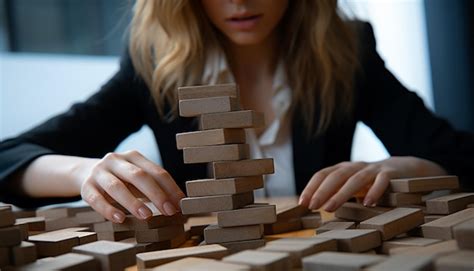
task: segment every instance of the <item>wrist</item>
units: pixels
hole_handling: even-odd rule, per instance
[[[72,182],[74,189],[77,193],[79,196],[80,194],[82,185],[89,176],[91,173],[92,169],[94,166],[99,160],[100,159],[84,158],[77,158],[77,160],[71,170]]]

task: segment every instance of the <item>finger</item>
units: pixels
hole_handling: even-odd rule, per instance
[[[303,191],[300,196],[299,203],[301,205],[310,207],[315,204],[311,201],[311,200],[314,193],[318,188],[323,180],[333,171],[337,169],[337,165],[334,166],[328,167],[321,170],[314,174]]]
[[[129,162],[124,160],[117,160],[109,166],[113,174],[122,180],[128,182],[132,184],[139,190],[150,200],[151,200],[161,213],[167,215],[174,215],[177,211],[173,204],[169,201],[168,196],[163,190],[157,182],[147,173],[144,170]]]
[[[130,162],[145,170],[146,172],[154,178],[156,182],[158,182],[161,188],[165,191],[172,201],[175,207],[179,209],[179,201],[186,196],[185,195],[168,172],[159,166],[144,157],[143,155],[136,151],[131,151],[126,154],[126,159]]]
[[[331,173],[327,176],[313,195],[313,199],[320,204],[312,207],[315,209],[319,209],[330,197],[332,197],[347,180],[349,178],[356,172],[366,165],[365,164],[359,163],[351,163],[351,164],[339,168]],[[325,210],[330,210],[334,209],[334,206],[325,204]]]
[[[375,206],[378,200],[383,194],[387,188],[392,177],[391,176],[392,173],[387,171],[383,171],[378,173],[372,186],[369,190],[366,196],[365,195],[364,204],[366,206]]]
[[[104,217],[110,221],[117,223],[122,223],[125,219],[125,214],[121,211],[110,204],[96,187],[92,185],[88,185],[83,188],[81,192],[82,197],[93,209],[99,213]]]
[[[125,208],[132,214],[138,218],[142,219],[146,219],[153,215],[152,214],[151,210],[141,201],[136,198],[122,181],[112,174],[108,172],[99,173],[96,179],[99,186],[112,198]]]
[[[367,168],[362,170],[361,170],[350,177],[344,185],[329,199],[328,204],[334,206],[333,210],[326,210],[331,212],[335,210],[340,207],[340,206],[351,198],[359,191],[368,184],[373,182],[377,174],[377,169]]]

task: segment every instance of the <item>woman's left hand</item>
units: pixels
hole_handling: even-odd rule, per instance
[[[387,188],[391,179],[411,177],[420,177],[427,176],[446,175],[447,173],[442,167],[435,163],[427,160],[415,157],[392,157],[385,160],[371,163],[361,162],[343,162],[333,166],[322,169],[313,175],[300,197],[299,203],[311,209],[317,209],[323,207],[325,211],[333,212],[358,192],[370,186],[363,202],[364,206],[374,206],[378,200],[383,194]]]

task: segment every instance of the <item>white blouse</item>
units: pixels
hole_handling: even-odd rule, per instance
[[[266,158],[274,158],[275,174],[265,176],[265,188],[261,189],[255,191],[255,196],[260,197],[283,196],[289,196],[296,195],[293,159],[293,152],[291,128],[291,116],[289,116],[289,109],[292,97],[290,88],[288,84],[284,67],[283,62],[279,62],[273,80],[273,90],[272,107],[275,114],[275,119],[267,127],[259,138],[253,129],[246,129],[247,141],[250,146],[251,159]],[[213,51],[207,58],[203,78],[203,83],[208,84],[234,83],[235,80],[229,68],[224,54],[220,51]]]

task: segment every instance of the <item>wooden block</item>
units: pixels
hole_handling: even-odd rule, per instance
[[[279,234],[288,232],[293,231],[301,230],[302,228],[301,218],[292,218],[294,219],[280,221],[270,224],[264,224],[264,231],[265,235]]]
[[[424,223],[428,223],[430,222],[438,219],[444,217],[444,215],[425,215],[424,218]]]
[[[283,245],[287,244],[291,245],[293,243],[300,243],[311,244],[314,248],[317,251],[314,253],[325,251],[337,251],[337,242],[335,239],[331,239],[310,237],[311,238],[303,237],[294,237],[290,238],[283,238],[272,241],[269,243]]]
[[[21,233],[21,240],[24,241],[28,240],[29,235],[28,226],[27,224],[23,224],[17,225],[15,224],[14,226],[19,228],[19,229]]]
[[[458,189],[459,185],[458,176],[436,176],[434,177],[406,178],[402,179],[394,179],[390,181],[389,191],[393,192],[416,193],[421,192],[429,192],[437,190],[454,189]]]
[[[432,199],[426,201],[427,213],[432,214],[451,214],[466,208],[469,203],[474,203],[474,193],[457,193],[453,194],[444,196]]]
[[[469,208],[455,213],[422,225],[423,237],[430,238],[446,240],[453,239],[454,237],[452,229],[455,226],[463,222],[474,218],[474,208]]]
[[[246,135],[244,129],[214,129],[212,130],[196,131],[194,132],[180,133],[176,135],[177,147],[179,150],[190,147],[208,146],[228,144],[246,143]]]
[[[381,243],[381,239],[380,234],[377,230],[367,229],[350,229],[346,230],[334,230],[330,231],[320,234],[318,234],[316,238],[320,238],[335,239],[338,244],[338,250],[346,252],[363,252],[378,247]]]
[[[436,239],[427,238],[415,237],[401,237],[403,238],[398,238],[383,242],[382,244],[382,248],[381,249],[383,254],[389,254],[390,250],[394,248],[405,247],[422,247],[437,243],[441,241],[442,240]]]
[[[257,189],[262,188],[264,184],[262,176],[252,176],[248,177],[241,177],[222,179],[209,179],[189,181],[186,184],[187,195],[190,197],[198,197],[205,196],[222,195],[237,194],[241,193],[250,192]]]
[[[92,257],[87,255],[83,255],[74,253],[68,253],[54,258],[45,258],[18,268],[15,270],[35,270],[40,271],[44,270],[67,271],[87,270],[94,271],[99,271],[100,267],[97,261]]]
[[[106,231],[104,232],[97,232],[97,236],[98,240],[114,241],[118,241],[133,237],[135,236],[135,231],[126,231],[116,232]]]
[[[136,253],[140,253],[158,250],[168,249],[172,248],[170,246],[170,242],[166,241],[150,243],[138,243],[135,237],[131,238],[128,238],[120,241],[121,243],[132,244],[135,248]]]
[[[225,228],[221,228],[216,225],[209,225],[204,231],[204,237],[207,244],[211,244],[229,242],[249,240],[261,239],[263,235],[263,225],[254,225],[233,227]]]
[[[17,218],[15,224],[16,225],[21,225],[25,224],[28,226],[28,230],[31,231],[45,231],[45,218],[43,217],[30,217],[26,218]]]
[[[203,245],[205,246],[190,247],[157,251],[136,254],[137,265],[139,270],[147,269],[187,257],[200,257],[205,258],[220,259],[227,255],[228,251],[225,247],[218,245]]]
[[[237,177],[256,176],[270,174],[274,174],[274,166],[273,159],[269,158],[263,159],[256,159],[236,161],[221,161],[213,162],[213,175],[216,179]]]
[[[104,221],[106,222],[95,223],[94,226],[94,231],[97,232],[114,232],[129,231],[134,229],[133,225],[129,223],[116,223],[109,221]]]
[[[424,255],[433,256],[437,257],[441,255],[454,252],[459,250],[457,245],[456,240],[449,240],[447,241],[443,241],[430,245],[422,247],[400,248],[395,248],[390,250],[390,255],[407,255],[405,254],[412,255]]]
[[[355,229],[355,223],[353,222],[328,222],[330,223],[326,223],[322,226],[316,229],[316,234],[320,234],[328,231],[335,230]]]
[[[185,223],[186,217],[181,213],[176,213],[175,215],[169,216],[163,215],[159,213],[155,213],[146,220],[139,219],[132,215],[127,215],[126,220],[125,218],[124,224],[128,225],[131,229],[140,230],[155,229],[172,225],[181,225]]]
[[[253,250],[245,250],[237,253],[226,257],[221,261],[225,262],[248,265],[252,267],[252,270],[291,270],[292,265],[290,257],[288,253],[276,252]]]
[[[89,206],[84,206],[86,207],[65,208],[53,208],[38,210],[36,212],[36,216],[39,217],[43,217],[47,220],[51,220],[70,217],[74,217],[77,214],[81,212],[89,212],[94,210]]]
[[[277,204],[276,207],[277,217],[277,221],[285,221],[296,218],[300,218],[308,213],[309,213],[310,210],[306,207],[296,204],[290,203],[288,204]]]
[[[154,229],[138,230],[135,232],[135,236],[138,243],[144,243],[159,242],[163,241],[170,240],[176,237],[176,236],[184,234],[184,225],[170,225],[168,226],[162,227]]]
[[[77,214],[76,214],[75,218],[76,222],[80,225],[91,225],[97,223],[105,222],[106,220],[102,215],[94,211],[89,211],[91,212],[81,212]]]
[[[74,247],[72,252],[92,256],[99,261],[101,266],[102,270],[122,270],[127,267],[131,266],[135,264],[135,250],[133,245],[116,242],[106,241],[99,241],[91,243]]]
[[[249,158],[249,144],[230,144],[228,145],[209,146],[201,147],[194,147],[184,148],[183,151],[184,163],[187,164],[200,163],[204,163],[218,161],[229,161],[247,159]]]
[[[460,250],[440,257],[436,259],[435,264],[436,270],[441,271],[450,271],[457,270],[462,271],[460,270],[470,271],[474,270],[474,251]]]
[[[246,270],[250,271],[252,269],[248,266],[242,265],[222,262],[212,259],[192,257],[188,257],[179,260],[156,267],[151,270],[156,271],[183,271],[190,270],[197,271],[220,270],[237,270],[241,271]]]
[[[0,228],[0,247],[4,247],[15,246],[20,244],[22,240],[21,232],[18,226],[11,226],[9,227]]]
[[[1,205],[0,208],[0,227],[5,227],[12,226],[15,222],[15,217],[12,211],[12,210],[11,206],[7,205]]]
[[[416,271],[429,271],[434,270],[433,257],[427,255],[423,256],[403,255],[396,255],[387,259],[382,262],[372,266],[365,270],[370,271],[380,271],[393,270]]]
[[[317,213],[311,213],[302,217],[301,218],[302,227],[305,229],[315,229],[321,226],[322,222],[322,219],[320,213],[316,212]]]
[[[23,241],[20,245],[15,246],[11,248],[11,261],[14,266],[18,266],[27,264],[36,261],[37,258],[37,254],[36,247],[33,243]]]
[[[6,247],[0,247],[0,269],[11,264],[10,261],[11,256],[10,255],[10,248]]]
[[[359,228],[364,229],[375,229],[381,232],[382,238],[383,240],[387,240],[392,238],[400,234],[410,230],[422,224],[424,219],[422,211],[418,209],[408,208],[397,208],[387,212],[364,221],[360,223]]]
[[[389,208],[379,207],[367,207],[359,203],[349,202],[345,202],[341,207],[337,209],[335,213],[335,217],[356,222],[360,222],[381,214],[390,210]]]
[[[303,258],[303,269],[308,271],[317,270],[361,270],[365,268],[383,261],[387,258],[379,255],[359,254],[355,254],[340,252],[322,252],[317,254]]]
[[[464,249],[474,250],[474,218],[470,219],[457,225],[453,227],[454,236],[456,240],[459,247],[459,248]]]
[[[200,127],[202,130],[206,130],[224,128],[259,128],[264,126],[264,117],[262,113],[249,110],[244,110],[242,111],[236,111],[223,113],[205,114],[201,116],[200,121]]]
[[[98,237],[97,233],[93,232],[76,232],[75,234],[79,239],[79,243],[80,245],[90,243],[97,241],[98,241]]]
[[[181,100],[195,99],[216,97],[229,96],[238,98],[238,88],[236,84],[221,84],[217,85],[212,85],[192,86],[178,87],[178,99]]]
[[[467,205],[466,209],[467,208],[474,208],[474,204],[471,204]]]
[[[251,225],[260,224],[265,224],[272,223],[276,222],[276,209],[275,205],[264,205],[262,206],[256,206],[248,207],[240,209],[227,211],[222,211],[217,213],[217,220],[219,227],[230,227]]]
[[[378,204],[380,206],[389,206],[398,207],[410,205],[422,204],[422,200],[423,194],[415,193],[386,193],[379,199]]]
[[[201,98],[196,99],[180,100],[179,103],[179,112],[180,116],[185,117],[192,117],[199,116],[205,114],[216,113],[220,113],[234,111],[239,110],[239,102],[237,98],[228,96],[223,96],[219,97]]]
[[[46,219],[45,222],[45,231],[52,231],[79,226],[80,226],[73,217],[64,217],[62,218],[50,219]]]
[[[189,198],[183,198],[180,202],[182,213],[186,215],[189,214],[195,214],[230,210],[237,209],[249,204],[253,203],[254,199],[253,192],[246,193],[230,195],[226,195],[212,196]]]
[[[56,232],[50,233],[46,233],[40,234],[29,237],[29,241],[34,243],[36,245],[39,258],[40,257],[47,257],[56,256],[70,252],[74,246],[79,245],[79,239],[74,232]]]
[[[227,248],[229,252],[229,254],[233,254],[244,250],[255,249],[265,246],[265,239],[257,239],[253,240],[249,240],[239,241],[230,242],[218,243],[221,245]]]

